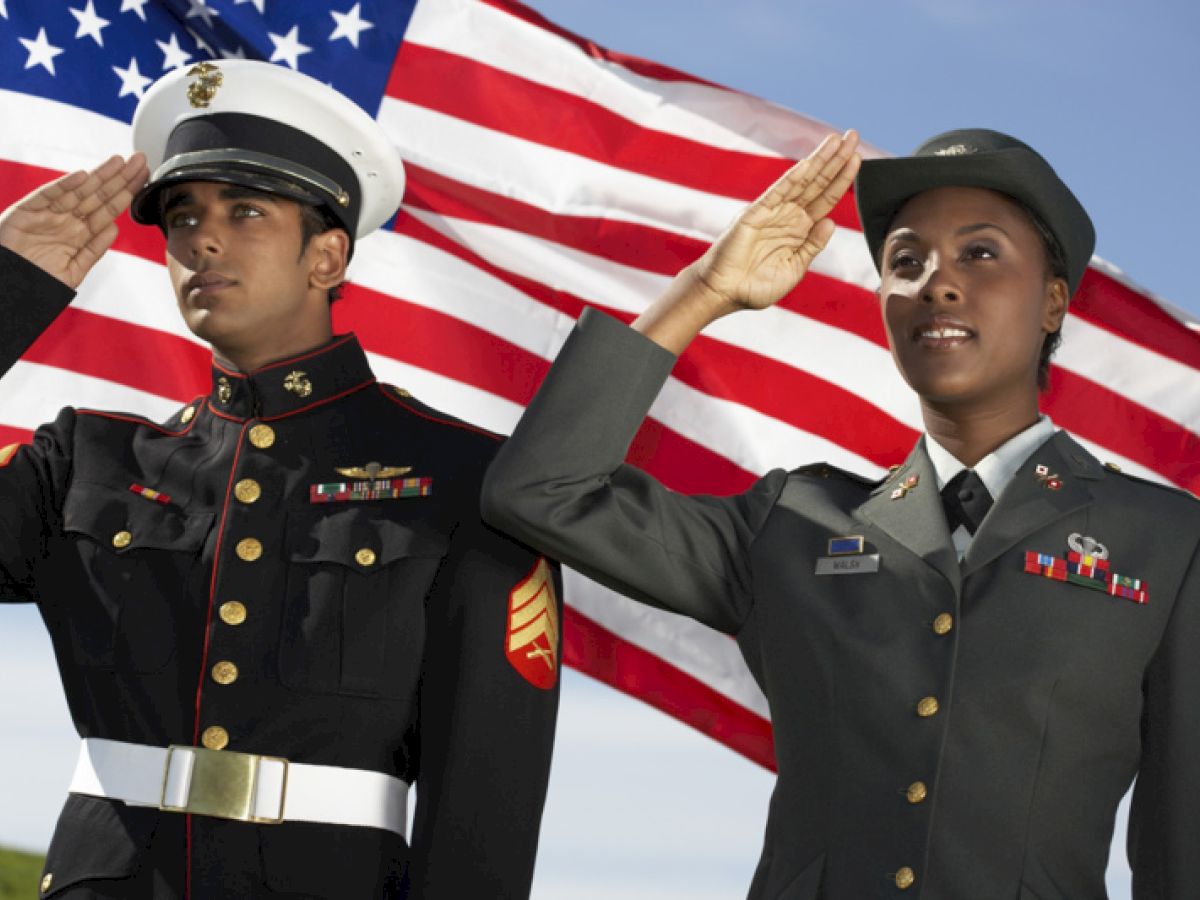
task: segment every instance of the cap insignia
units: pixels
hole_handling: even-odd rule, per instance
[[[313,390],[312,385],[305,372],[297,370],[294,370],[286,375],[283,385],[284,389],[292,393],[301,398],[305,398],[311,395]]]
[[[193,66],[187,73],[188,76],[196,76],[196,80],[190,83],[187,90],[188,100],[193,108],[207,108],[223,83],[223,74],[216,65],[208,62],[203,62]]]
[[[941,156],[959,156],[972,154],[977,152],[977,148],[969,145],[959,143],[935,151],[934,155]]]

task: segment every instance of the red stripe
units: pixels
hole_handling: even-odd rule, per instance
[[[33,431],[26,429],[0,424],[0,447],[6,447],[12,444],[28,444],[32,443],[33,437]]]
[[[791,166],[791,160],[716,147],[660,131],[654,131],[580,97],[438,49],[407,43],[403,44],[386,90],[389,97],[431,109],[488,129],[561,150],[665,182],[674,183],[710,193],[747,200],[754,198]]]
[[[27,351],[23,359],[76,372],[184,402],[207,390],[211,352],[178,336],[82,310],[68,307]]]
[[[619,637],[568,605],[564,609],[563,659],[565,663],[682,721],[772,771],[776,768],[771,723],[655,655]]]
[[[667,230],[607,217],[591,217],[551,213],[539,207],[449,178],[431,170],[410,164],[405,167],[408,178],[404,205],[472,222],[505,228],[565,246],[633,268],[671,277],[700,256],[709,243]],[[844,200],[834,212],[834,219],[847,227],[858,227],[852,200]]]
[[[468,221],[507,228],[635,268],[671,276],[701,255],[708,245],[704,242],[665,230],[608,218],[556,214],[532,205],[454,180],[412,164],[406,164],[408,179],[405,196],[405,205]],[[408,218],[402,215],[397,221],[399,231]]]
[[[1042,404],[1044,411],[1060,426],[1132,461],[1140,463],[1193,492],[1200,492],[1200,438],[1175,422],[1075,373],[1053,366],[1050,373],[1050,386]]]
[[[572,43],[593,59],[616,63],[633,72],[662,81],[684,82],[705,85],[723,90],[728,89],[679,70],[652,61],[606,49],[585,38],[567,30],[551,22],[534,10],[514,0],[480,0],[480,1]]]
[[[526,405],[549,368],[547,361],[479,327],[446,314],[356,285],[348,285],[343,298],[334,308],[334,323],[336,331],[355,330],[365,349],[485,390],[521,405]]]
[[[904,459],[918,433],[851,392],[786,363],[701,335],[693,342],[674,371],[677,379],[707,394],[745,405],[800,429],[846,446],[860,448],[860,454],[882,466]],[[470,382],[525,406],[548,367],[541,358],[491,335],[455,320],[443,326],[430,310],[414,307],[415,315],[428,325],[421,328],[426,351],[436,349],[436,357],[444,355],[443,348],[464,342],[471,350],[448,365],[479,367],[471,376],[488,380]],[[534,299],[577,319],[586,304],[580,299],[495,266],[414,217],[406,217],[396,225],[398,232],[444,251],[501,280]],[[517,357],[525,360],[518,370],[533,378],[528,388],[498,390],[494,381],[502,366],[512,367]],[[409,326],[399,316],[393,326],[380,329],[380,333],[389,336]],[[604,307],[597,307],[627,323],[634,318],[632,314]],[[363,326],[383,313],[371,311],[359,319]],[[434,362],[412,362],[428,369]],[[381,346],[376,352],[389,353],[387,346]],[[828,312],[837,305],[816,309]],[[805,301],[793,299],[789,303],[797,305]],[[430,331],[440,335],[432,342]],[[459,336],[444,331],[452,327]]]
[[[919,433],[846,389],[790,365],[701,335],[692,344],[673,373],[679,380],[711,396],[739,403],[847,448],[883,467],[904,459]],[[1179,425],[1100,385],[1064,372],[1085,388],[1064,401],[1055,397],[1055,380],[1044,404],[1056,421],[1064,410],[1060,424],[1174,480],[1185,477],[1188,457],[1171,457],[1169,451],[1182,441],[1194,443],[1194,437]],[[415,316],[430,323],[422,329],[426,349],[463,345],[468,360],[480,352],[482,364],[469,382],[525,406],[547,368],[541,358],[485,332],[446,316],[453,333],[437,327],[442,315],[414,305]],[[818,282],[807,289],[803,286],[787,298],[786,306],[887,347],[878,311],[870,293],[849,285],[823,296]],[[586,304],[577,297],[499,268],[410,215],[396,224],[398,232],[449,253],[535,299],[577,319]],[[1109,410],[1115,421],[1130,423],[1116,443],[1097,436],[1096,419],[1079,415],[1077,410],[1099,407]],[[501,366],[530,376],[520,385],[495,380]],[[1160,436],[1165,453],[1130,436]],[[405,327],[406,314],[380,333],[390,335]],[[606,312],[628,323],[632,314],[607,308]],[[437,371],[435,358],[413,363]],[[390,355],[390,339],[376,351]],[[413,341],[402,342],[410,353]],[[365,315],[364,324],[379,314]],[[838,283],[824,278],[826,286]],[[486,337],[479,345],[477,333]],[[514,366],[517,357],[525,363]]]
[[[1071,306],[1071,313],[1124,339],[1154,351],[1200,371],[1200,333],[1189,328],[1149,298],[1097,269],[1088,269]]]

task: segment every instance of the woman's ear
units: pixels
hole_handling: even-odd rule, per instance
[[[349,236],[344,230],[335,228],[312,237],[310,244],[310,254],[313,259],[310,270],[310,283],[312,287],[328,290],[344,282],[348,263],[350,243]]]
[[[1042,328],[1045,333],[1054,333],[1060,329],[1068,308],[1070,297],[1069,289],[1066,280],[1057,276],[1047,281],[1046,292],[1046,300]]]

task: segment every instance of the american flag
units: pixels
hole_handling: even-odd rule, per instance
[[[163,71],[211,58],[262,58],[328,81],[379,119],[405,158],[409,180],[401,212],[388,226],[359,244],[346,297],[335,306],[336,329],[357,331],[380,378],[407,387],[425,401],[499,432],[509,432],[585,304],[630,321],[710,241],[743,205],[832,129],[799,114],[651,62],[614,53],[557,27],[515,0],[336,0],[324,3],[275,0],[0,0],[0,204],[6,205],[51,178],[129,149],[129,122],[138,98]],[[890,361],[873,291],[877,283],[850,199],[834,212],[838,233],[801,286],[773,310],[720,320],[685,354],[631,449],[630,459],[678,491],[734,493],[768,468],[824,460],[868,475],[904,458],[922,428],[916,401]],[[1135,474],[1200,491],[1200,329],[1183,314],[1128,283],[1111,266],[1095,259],[1071,308],[1044,408],[1100,456]],[[23,440],[62,405],[126,409],[162,418],[207,389],[209,351],[183,328],[162,267],[164,246],[157,232],[125,222],[115,247],[89,278],[75,303],[0,383],[0,446]],[[678,717],[765,766],[774,764],[767,706],[729,638],[613,595],[578,576],[568,575],[565,661]]]

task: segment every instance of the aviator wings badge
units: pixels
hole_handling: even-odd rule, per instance
[[[336,468],[338,474],[351,478],[375,481],[381,479],[389,479],[407,474],[412,470],[411,466],[402,467],[384,466],[378,462],[372,461],[363,466],[343,467]]]
[[[556,686],[558,671],[559,617],[551,566],[542,556],[527,577],[514,587],[510,594],[505,650],[508,661],[524,678],[537,688],[548,690]]]

